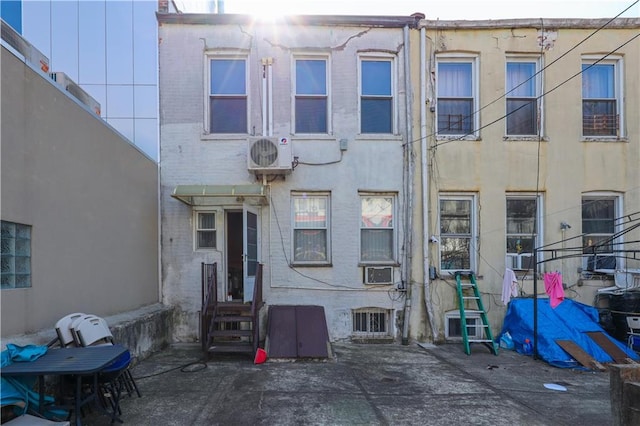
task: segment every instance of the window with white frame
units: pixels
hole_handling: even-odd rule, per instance
[[[440,264],[441,270],[475,270],[475,240],[477,236],[476,225],[477,221],[474,195],[455,195],[441,194],[439,201],[440,252]]]
[[[2,289],[19,288],[26,288],[31,287],[31,226],[22,224],[15,223],[4,220],[0,222],[0,242],[1,246],[0,255],[0,280]]]
[[[361,133],[380,134],[389,134],[393,133],[394,125],[394,100],[393,93],[394,89],[393,68],[393,61],[389,58],[381,58],[360,57],[360,121]]]
[[[379,308],[360,308],[352,311],[352,315],[353,335],[359,337],[385,337],[390,335],[391,328],[390,327],[390,310]]]
[[[605,270],[614,271],[619,264],[613,252],[620,240],[616,236],[619,226],[616,222],[621,210],[621,197],[610,194],[590,194],[582,196],[582,223],[583,245],[583,267],[587,270]]]
[[[360,235],[360,259],[362,263],[381,263],[385,264],[394,263],[396,259],[395,242],[396,237],[395,232],[395,195],[373,194],[366,194],[360,193],[361,204]]]
[[[238,58],[210,58],[209,63],[210,82],[209,87],[209,132],[222,134],[237,133],[248,133],[247,63],[246,59]]]
[[[217,245],[216,238],[216,212],[195,212],[196,220],[195,235],[196,249],[215,249]]]
[[[506,69],[506,134],[516,136],[530,136],[538,134],[538,113],[539,109],[537,97],[538,91],[538,77],[536,74],[538,71],[538,62],[530,58],[507,58]]]
[[[312,133],[328,133],[328,118],[329,114],[328,109],[328,87],[327,58],[319,57],[309,57],[295,59],[295,104],[294,108],[295,120],[295,133],[299,134]]]
[[[507,195],[506,202],[506,267],[515,270],[531,270],[536,268],[533,262],[533,250],[539,245],[538,236],[543,234],[537,230],[540,226],[540,221],[541,199],[533,195]]]
[[[293,233],[293,263],[318,264],[330,264],[330,195],[326,193],[293,193],[292,197]]]
[[[477,80],[476,76],[477,58],[466,56],[438,56],[437,61],[436,79],[437,95],[436,113],[437,117],[437,135],[449,135],[462,136],[475,134],[479,121],[475,112],[478,108],[477,103]]]
[[[582,99],[583,137],[615,137],[620,134],[622,115],[622,98],[621,59],[608,59],[594,63],[601,58],[597,57],[583,57],[582,70]]]

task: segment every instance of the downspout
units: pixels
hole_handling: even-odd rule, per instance
[[[435,325],[432,303],[431,299],[429,261],[429,206],[430,198],[429,183],[427,165],[427,158],[428,152],[427,148],[426,109],[426,77],[427,73],[426,68],[426,31],[423,25],[420,30],[420,126],[421,148],[421,179],[422,201],[422,232],[423,258],[424,302],[428,321],[431,328],[432,338],[432,342],[436,340],[437,334],[437,329]]]
[[[403,275],[405,290],[405,302],[403,319],[402,344],[409,345],[409,328],[411,309],[411,293],[412,282],[411,278],[412,264],[412,236],[413,196],[413,181],[412,142],[413,138],[412,128],[413,124],[412,113],[411,78],[409,28],[406,24],[403,30],[404,42],[404,66],[405,70],[404,74],[405,78],[404,85],[405,92],[406,126],[407,137],[404,146],[404,153],[406,173],[405,178],[405,228],[404,236],[405,256],[403,264]]]
[[[273,58],[267,58],[267,81],[268,103],[268,136],[273,136],[273,102],[272,93],[273,77],[272,70]]]

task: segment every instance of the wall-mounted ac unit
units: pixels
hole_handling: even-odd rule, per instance
[[[583,260],[584,267],[587,271],[598,272],[604,272],[613,273],[617,266],[617,260],[615,254],[593,254],[582,258]]]
[[[393,284],[393,267],[389,266],[383,267],[364,267],[364,284]]]
[[[286,137],[255,137],[249,139],[247,156],[248,162],[248,170],[258,174],[287,174],[292,171],[293,163],[291,141]]]
[[[530,270],[534,269],[533,258],[532,253],[524,253],[520,254],[506,254],[506,267],[513,270]]]
[[[50,75],[51,79],[57,83],[82,103],[88,106],[96,115],[100,116],[101,112],[101,107],[99,103],[63,72],[52,72]]]

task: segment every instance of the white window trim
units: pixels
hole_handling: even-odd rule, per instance
[[[291,132],[293,135],[305,137],[317,134],[311,133],[296,133],[297,131],[295,127],[296,113],[296,98],[297,94],[296,69],[297,60],[325,60],[326,64],[325,70],[326,74],[326,88],[327,110],[327,133],[319,133],[316,135],[330,135],[333,133],[332,128],[332,102],[331,89],[332,85],[331,80],[331,55],[324,53],[300,53],[292,56],[291,69],[291,80],[292,84],[291,95]]]
[[[581,210],[582,208],[582,202],[586,199],[593,199],[598,198],[603,199],[610,199],[614,200],[614,219],[621,217],[624,211],[624,203],[623,194],[616,192],[599,191],[595,192],[586,192],[581,195]],[[619,250],[623,245],[625,236],[621,235],[613,240],[612,245],[614,250]],[[626,263],[624,257],[617,257],[616,262],[616,269],[619,270],[624,270]],[[619,234],[624,228],[620,220],[614,223],[614,234]],[[589,255],[583,255],[582,260],[582,265],[583,271],[587,271]],[[601,269],[598,269],[598,271],[612,273],[616,270]],[[580,230],[583,234],[584,230]]]
[[[204,105],[203,130],[205,135],[218,136],[225,139],[241,137],[245,138],[249,131],[252,127],[250,109],[251,109],[250,82],[249,76],[251,72],[250,62],[248,53],[244,52],[236,52],[206,51],[204,63],[204,75],[206,79],[204,86]],[[223,60],[225,59],[232,60],[245,60],[245,87],[247,102],[247,128],[245,132],[224,134],[218,133],[211,133],[210,112],[211,84],[211,60]]]
[[[478,229],[479,218],[478,217],[478,195],[474,193],[448,193],[444,192],[439,194],[438,199],[438,205],[437,228],[440,233],[440,202],[443,200],[471,200],[471,225],[470,258],[470,266],[469,270],[475,273],[478,273],[477,250],[477,244],[479,236]],[[460,269],[442,269],[441,252],[441,242],[442,234],[438,234],[438,248],[437,252],[438,262],[438,269],[442,272],[450,272],[457,271]]]
[[[222,239],[221,231],[223,228],[223,215],[221,210],[208,207],[194,207],[192,210],[192,228],[193,252],[201,252],[222,251],[220,250]],[[198,213],[211,213],[215,214],[216,248],[202,248],[198,247],[198,233],[199,229],[198,220]]]
[[[540,72],[543,68],[543,58],[536,54],[509,54],[506,56],[505,67],[505,113],[506,115],[506,100],[509,96],[507,92],[507,80],[508,76],[507,69],[507,63],[514,62],[535,62],[536,66],[535,73],[535,97],[537,98],[538,118],[538,130],[541,137],[544,136],[544,104],[543,87],[544,81],[543,76],[544,72]],[[530,135],[510,135],[507,128],[506,119],[504,128],[505,134],[504,140],[538,140],[538,134]]]
[[[358,252],[359,266],[372,266],[387,265],[396,266],[399,264],[398,259],[398,240],[399,236],[398,205],[398,193],[390,192],[366,192],[362,191],[359,192],[358,219],[359,226],[358,227]],[[362,228],[361,224],[360,224],[362,216],[362,199],[366,197],[389,197],[393,198],[393,211],[392,209],[393,218],[392,223],[394,224],[392,228],[393,234],[392,242],[393,248],[392,261],[363,261],[361,249],[362,245],[362,230],[367,228]]]
[[[397,135],[398,133],[399,114],[398,101],[397,62],[396,57],[390,54],[370,52],[366,54],[360,54],[358,57],[357,79],[358,83],[358,135],[365,135],[375,137],[379,135]],[[362,92],[362,61],[387,61],[391,63],[391,91],[392,109],[391,114],[392,126],[390,134],[361,133],[362,125],[362,110],[361,103],[363,95]]]
[[[537,198],[536,224],[537,228],[536,237],[534,241],[534,249],[543,246],[544,242],[544,199],[543,194],[538,194],[531,192],[533,193],[507,193],[505,199],[505,245],[506,243],[507,230],[506,215],[506,199],[526,199]],[[540,263],[544,258],[544,253],[540,252],[537,255],[537,262]],[[505,246],[505,263],[506,261],[506,256],[515,254],[513,253],[508,253]],[[539,272],[541,266],[538,265],[535,272]]]
[[[435,93],[436,105],[435,116],[436,124],[435,128],[437,133],[438,101],[438,64],[441,62],[449,62],[472,63],[472,71],[473,117],[472,124],[473,132],[465,136],[461,135],[443,135],[436,133],[436,140],[450,140],[454,139],[471,140],[480,140],[480,123],[479,88],[479,65],[480,67],[479,55],[475,54],[461,53],[445,53],[436,55],[436,64],[435,68],[436,80]]]
[[[327,191],[296,191],[291,193],[290,211],[291,219],[291,236],[290,234],[291,242],[291,265],[317,265],[322,266],[331,265],[332,259],[331,240],[332,242],[331,229],[331,193]],[[327,246],[326,260],[316,261],[311,261],[307,260],[299,261],[295,261],[295,230],[299,228],[295,228],[295,215],[294,200],[297,198],[304,198],[302,197],[317,198],[326,198],[327,214],[326,216]]]
[[[616,112],[619,118],[618,128],[618,136],[596,136],[583,134],[583,126],[580,125],[582,140],[616,140],[626,138],[625,128],[624,95],[624,60],[622,55],[609,55],[606,59],[602,59],[602,55],[582,55],[581,65],[589,65],[594,63],[599,60],[598,65],[614,65],[614,80],[615,86],[614,88],[616,104]],[[580,114],[580,122],[582,123],[583,114],[582,107],[582,93],[580,99],[581,103]]]

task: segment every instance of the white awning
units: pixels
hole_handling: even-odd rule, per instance
[[[245,185],[177,185],[171,196],[190,206],[204,206],[219,205],[231,203],[241,203],[246,202],[250,204],[266,204],[267,190],[267,186],[258,184],[249,184]]]

